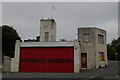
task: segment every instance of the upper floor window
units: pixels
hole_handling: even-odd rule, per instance
[[[49,32],[45,32],[45,41],[49,41]]]
[[[98,43],[104,43],[104,36],[99,34],[98,35]]]
[[[89,33],[85,33],[87,34],[83,34],[83,42],[87,42],[85,43],[90,42],[90,37]]]

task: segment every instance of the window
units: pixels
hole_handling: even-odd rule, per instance
[[[98,34],[98,43],[104,43],[103,35]]]
[[[83,42],[87,42],[85,43],[90,42],[90,38],[89,33],[85,33],[87,34],[83,34]]]
[[[45,32],[45,41],[49,41],[49,32]]]
[[[98,57],[99,61],[104,61],[104,52],[99,52],[99,56]]]
[[[54,25],[54,21],[52,21],[52,25]]]
[[[42,26],[47,28],[49,26]]]

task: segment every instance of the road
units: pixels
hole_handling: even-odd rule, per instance
[[[13,78],[11,79],[16,78],[32,78],[32,80],[38,78],[47,78],[45,79],[49,78],[53,79],[54,78],[59,78],[59,79],[61,78],[63,80],[63,78],[67,78],[64,80],[68,79],[71,80],[69,79],[73,80],[72,78],[76,79],[80,78],[78,79],[87,80],[99,80],[97,79],[104,80],[120,80],[120,78],[117,78],[120,76],[120,72],[117,71],[120,71],[120,68],[117,67],[119,67],[118,62],[120,65],[120,62],[114,61],[109,61],[109,65],[107,67],[103,68],[101,68],[93,70],[85,71],[78,73],[11,73],[13,74],[9,73],[3,74],[3,80],[8,80],[6,79],[11,80],[8,78]]]

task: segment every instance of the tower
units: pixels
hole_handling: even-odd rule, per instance
[[[80,42],[80,48],[81,54],[80,52],[81,58],[81,68],[93,69],[96,68],[103,67],[107,65],[108,65],[107,60],[107,52],[106,37],[106,32],[105,30],[94,27],[80,27],[82,28],[78,28],[78,39]]]
[[[54,19],[46,19],[42,18],[40,21],[40,39],[38,40],[48,42],[52,41],[56,41],[56,23]]]

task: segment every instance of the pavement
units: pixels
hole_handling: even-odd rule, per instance
[[[65,79],[72,80],[120,80],[120,74],[119,70],[120,72],[120,68],[119,66],[120,62],[116,61],[109,61],[108,65],[109,64],[107,67],[106,67],[93,70],[83,71],[79,73],[3,73],[3,80],[13,80],[17,79],[17,80],[21,78],[21,80],[27,79],[26,80],[30,79],[28,80],[32,79],[31,80],[35,79],[36,80],[36,79],[39,80],[41,79],[42,80],[48,79],[49,80],[49,79],[54,80],[58,79],[65,80],[63,79],[67,80]]]

